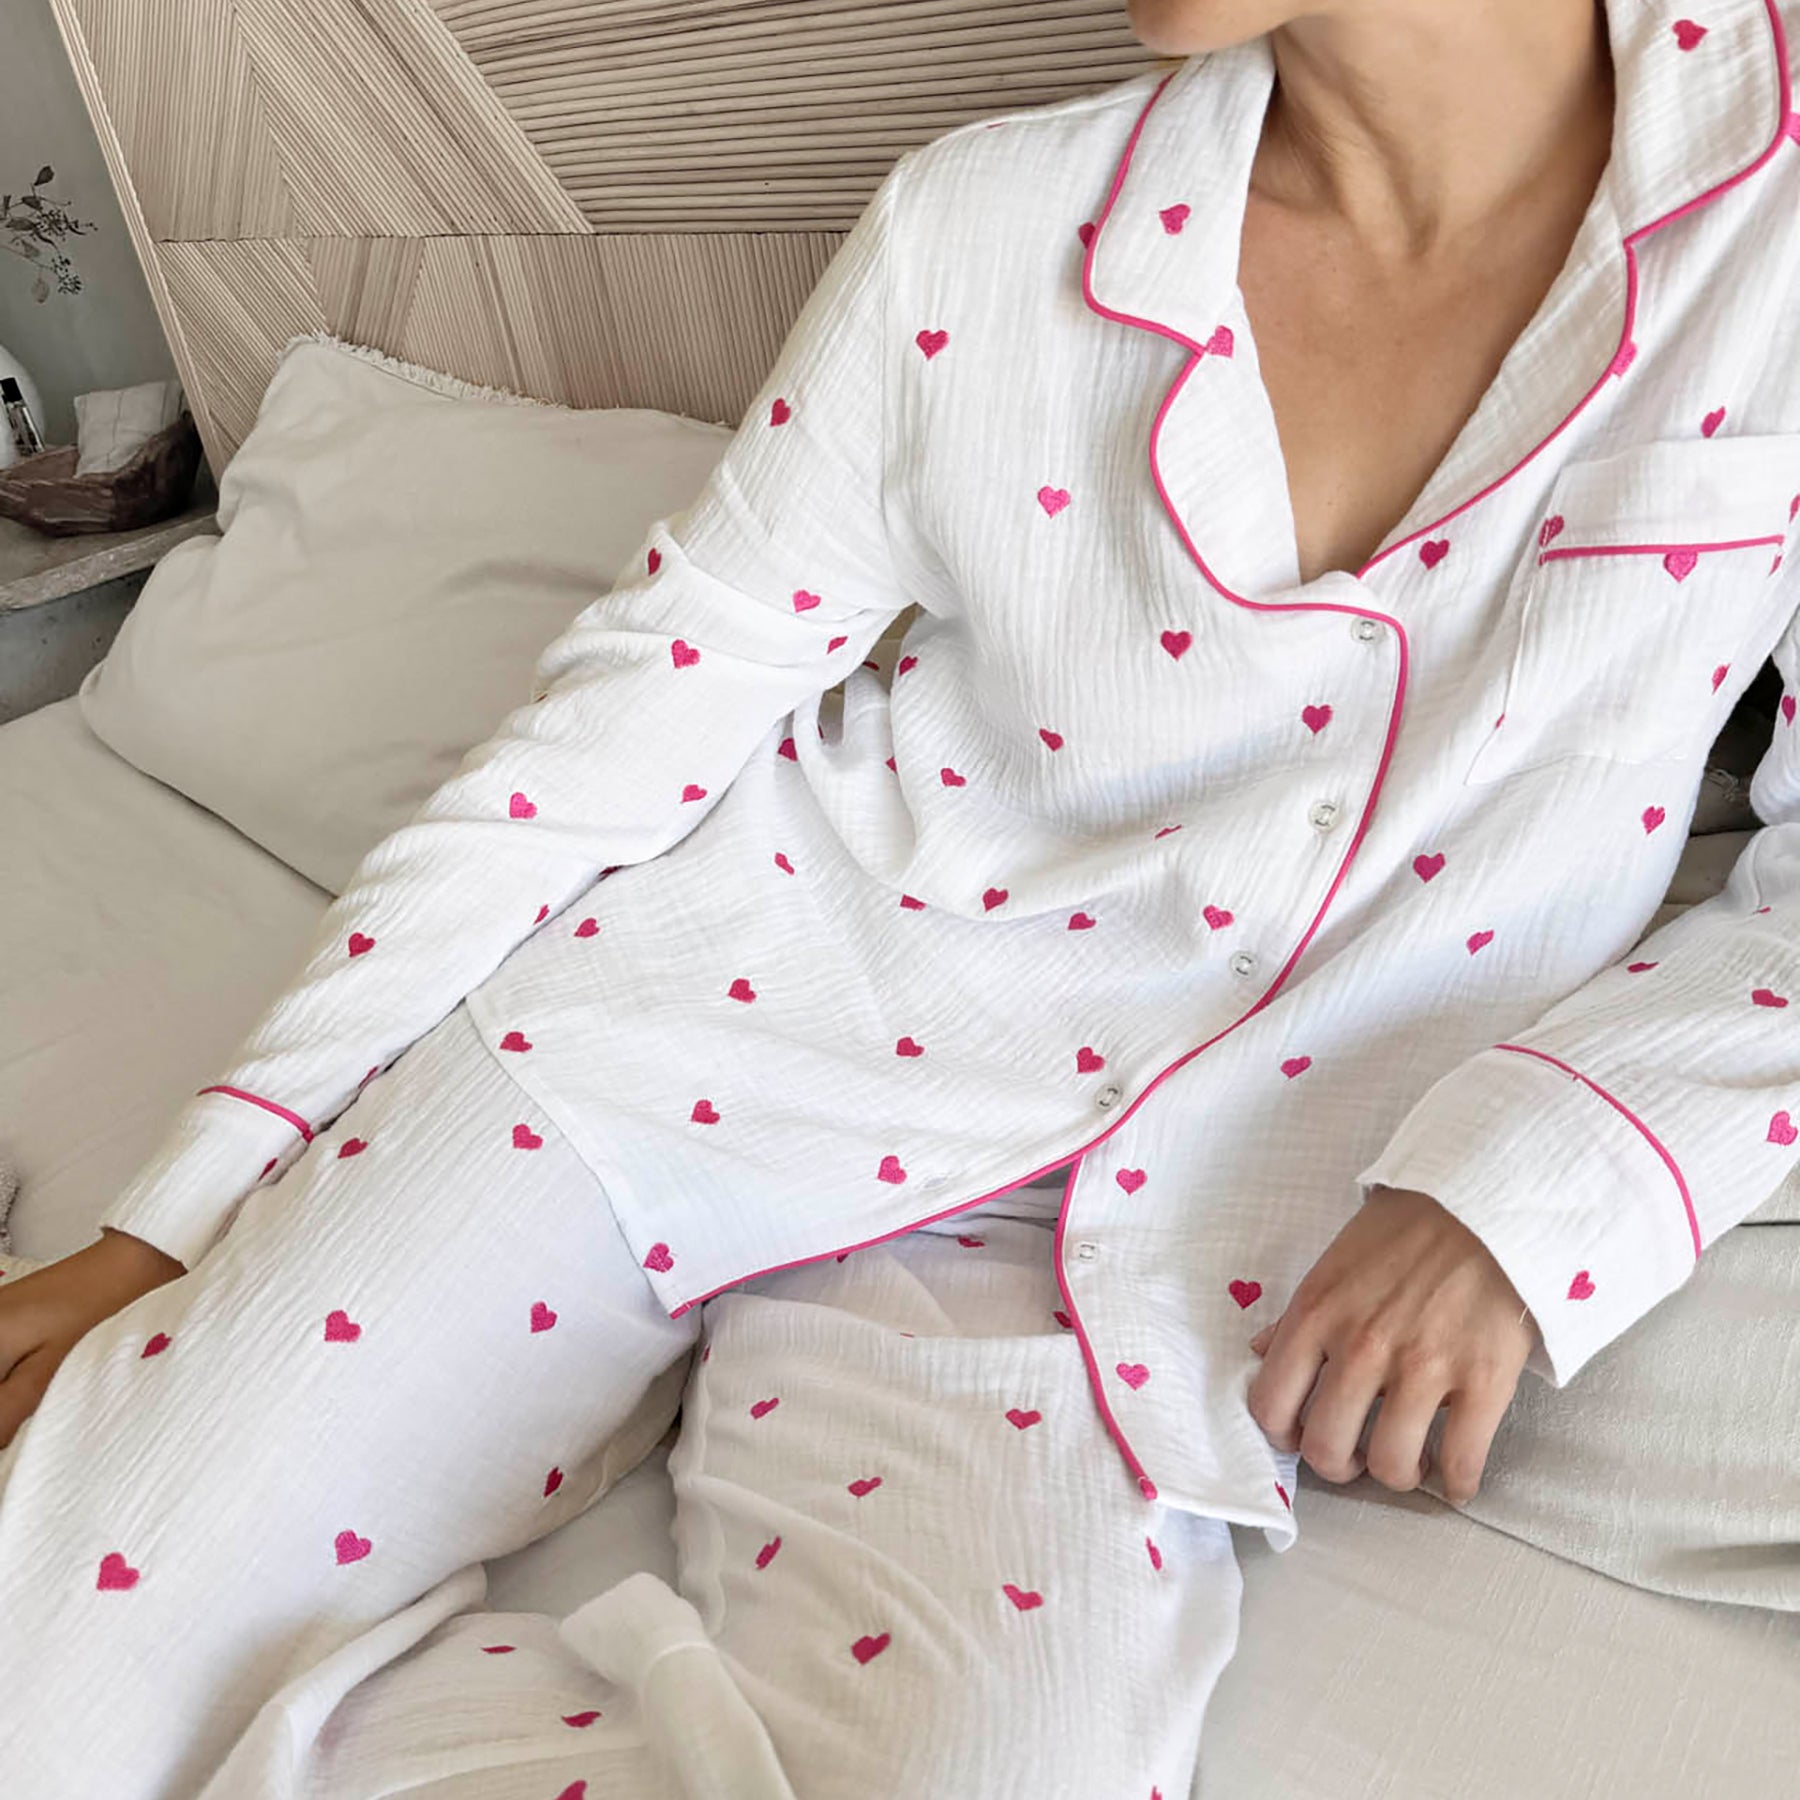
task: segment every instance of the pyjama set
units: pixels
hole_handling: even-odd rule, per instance
[[[985,1215],[776,1276],[671,1320],[654,1297],[587,1170],[500,1067],[460,1008],[371,1085],[277,1182],[256,1192],[211,1255],[83,1339],[20,1439],[0,1502],[0,1680],[6,1800],[187,1800],[285,1796],[602,1797],[1110,1794],[1186,1793],[1207,1696],[1235,1645],[1238,1578],[1227,1525],[1144,1504],[1092,1407],[1077,1341],[1061,1326],[1046,1223]],[[667,1429],[692,1366],[674,1469],[681,1594],[644,1575],[581,1609],[563,1634],[545,1617],[456,1612],[480,1599],[479,1562],[521,1547],[583,1509]]]
[[[1617,100],[1612,156],[1559,274],[1436,471],[1369,563],[1303,581],[1277,427],[1236,275],[1246,199],[1276,75],[1261,39],[1060,104],[969,123],[901,157],[842,244],[703,492],[542,656],[532,697],[357,869],[299,974],[105,1215],[194,1271],[93,1336],[57,1377],[0,1506],[0,1699],[36,1696],[21,1766],[52,1785],[85,1759],[121,1793],[181,1791],[269,1694],[429,1591],[566,1517],[667,1422],[681,1356],[717,1327],[681,1451],[683,1584],[705,1630],[639,1587],[574,1627],[459,1661],[460,1624],[377,1681],[407,1707],[617,1677],[592,1731],[662,1732],[684,1670],[717,1702],[680,1754],[764,1732],[795,1793],[931,1791],[1176,1794],[1229,1626],[1228,1521],[1291,1544],[1293,1468],[1249,1417],[1250,1345],[1374,1187],[1427,1192],[1486,1244],[1537,1325],[1529,1373],[1560,1386],[1689,1277],[1706,1247],[1776,1192],[1800,1155],[1800,1050],[1778,1002],[1800,990],[1800,562],[1784,555],[1800,508],[1800,148],[1783,3],[1712,0],[1698,34],[1660,0],[1606,0]],[[1655,931],[1713,740],[1768,659],[1786,692],[1750,792],[1760,829],[1720,892]],[[1067,1164],[1056,1230],[964,1247],[973,1208]],[[403,1744],[357,1695],[325,1754],[373,1793]],[[896,1326],[887,1282],[935,1299],[980,1266],[995,1286],[969,1327]],[[483,1750],[434,1716],[444,1781]],[[1034,1328],[985,1334],[1035,1279]]]

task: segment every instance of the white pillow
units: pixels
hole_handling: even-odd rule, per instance
[[[185,541],[159,563],[106,657],[79,690],[87,723],[117,754],[216,813],[321,887],[340,892],[364,853],[401,824],[513,708],[527,703],[538,655],[588,603],[606,592],[658,523],[695,499],[732,437],[732,430],[650,410],[571,410],[483,390],[321,337],[291,342],[264,396],[257,422],[220,480],[220,536]]]
[[[75,397],[78,446],[77,475],[116,470],[126,465],[150,440],[179,419],[185,400],[180,382],[172,380],[141,384],[126,389],[95,391]]]

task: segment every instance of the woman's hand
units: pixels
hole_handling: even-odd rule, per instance
[[[35,1410],[57,1367],[86,1331],[149,1291],[184,1274],[184,1266],[141,1240],[107,1230],[94,1245],[16,1279],[0,1283],[0,1448],[4,1448]]]
[[[1366,1470],[1390,1490],[1411,1490],[1426,1472],[1425,1438],[1439,1407],[1449,1407],[1438,1459],[1446,1498],[1461,1505],[1475,1496],[1494,1436],[1532,1348],[1535,1328],[1522,1315],[1521,1297],[1480,1239],[1428,1195],[1414,1191],[1376,1188],[1303,1279],[1282,1316],[1251,1342],[1264,1361],[1248,1389],[1250,1413],[1279,1450],[1296,1451],[1317,1474],[1334,1483],[1348,1482]],[[1377,1395],[1382,1403],[1364,1456],[1357,1447]]]

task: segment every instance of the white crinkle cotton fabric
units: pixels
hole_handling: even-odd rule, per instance
[[[904,1231],[1075,1159],[1057,1237],[1063,1305],[1103,1416],[1145,1495],[1291,1538],[1290,1479],[1245,1405],[1249,1346],[1374,1184],[1424,1189],[1483,1238],[1537,1321],[1534,1373],[1558,1385],[1688,1278],[1704,1248],[1770,1196],[1800,1156],[1800,773],[1800,590],[1783,558],[1800,492],[1800,153],[1783,4],[1714,0],[1698,34],[1669,0],[1607,0],[1619,104],[1613,157],[1563,269],[1440,466],[1367,566],[1301,581],[1280,445],[1235,276],[1245,193],[1274,78],[1261,40],[1072,101],[966,125],[901,158],[840,250],[700,499],[651,531],[639,568],[544,653],[538,705],[523,708],[358,869],[299,977],[120,1199],[109,1220],[191,1260],[243,1193],[464,994],[493,1051],[592,1167],[671,1313],[756,1273]],[[1760,829],[1721,892],[1638,944],[1676,866],[1710,742],[1771,654],[1790,692],[1752,787]],[[906,606],[920,609],[892,665],[860,666]],[[824,730],[818,696],[847,676],[841,721]]]

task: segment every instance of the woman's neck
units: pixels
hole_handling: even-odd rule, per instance
[[[1252,184],[1263,199],[1298,211],[1335,213],[1374,258],[1401,263],[1429,258],[1542,184],[1565,185],[1573,165],[1597,179],[1610,153],[1614,88],[1603,6],[1579,0],[1360,0],[1354,9],[1294,21],[1271,34],[1278,79]]]

